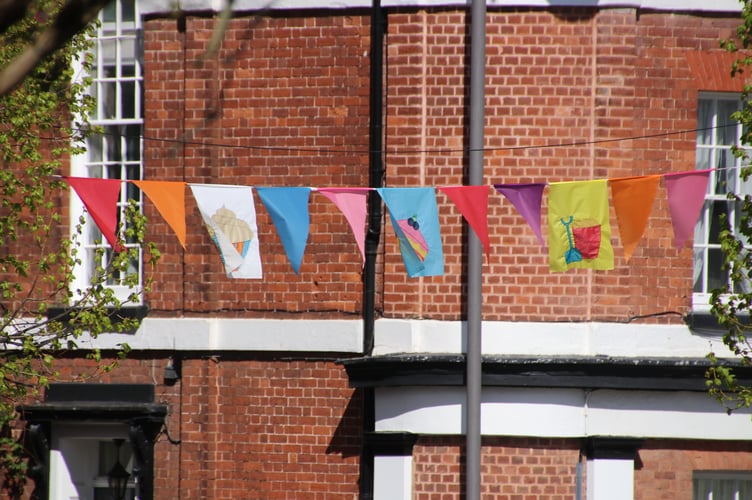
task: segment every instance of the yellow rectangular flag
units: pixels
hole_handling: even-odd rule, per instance
[[[614,252],[610,241],[611,235],[609,220],[609,213],[607,179],[598,180],[549,183],[548,227],[549,233],[549,252],[550,270],[554,272],[562,272],[572,268],[590,268],[600,270],[614,269]]]

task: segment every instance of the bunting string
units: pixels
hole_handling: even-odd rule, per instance
[[[550,143],[530,145],[474,148],[451,148],[429,149],[389,148],[379,151],[352,149],[268,146],[245,144],[234,144],[184,139],[172,139],[147,136],[142,134],[138,136],[143,141],[186,146],[209,147],[228,149],[242,149],[256,151],[264,151],[292,153],[305,152],[323,154],[365,154],[382,153],[407,155],[418,154],[442,154],[461,153],[466,154],[472,151],[494,152],[499,151],[515,151],[569,147],[577,147],[609,143],[614,143],[674,136],[679,135],[720,129],[738,126],[735,122],[715,126],[690,129],[683,129],[636,136],[609,138],[561,143]],[[103,131],[99,135],[121,138],[125,137],[124,134],[111,131]],[[66,137],[41,137],[42,140],[58,141]],[[73,139],[72,135],[66,139]]]
[[[436,198],[436,191],[444,193],[460,212],[483,244],[488,259],[490,252],[487,218],[490,186],[458,186],[383,188],[346,187],[258,187],[214,184],[195,184],[177,181],[129,181],[65,176],[65,180],[76,193],[106,240],[117,251],[121,250],[116,236],[117,206],[120,182],[131,182],[141,189],[185,248],[185,187],[190,188],[210,237],[217,247],[228,277],[254,279],[263,277],[254,198],[254,190],[267,211],[293,270],[299,274],[308,239],[310,223],[309,206],[311,192],[321,193],[339,209],[349,224],[363,260],[368,191],[376,190],[386,206],[408,277],[439,276],[444,274],[444,258]],[[562,272],[572,268],[613,269],[614,261],[609,214],[613,205],[626,261],[630,259],[647,226],[659,183],[662,179],[667,196],[676,250],[680,250],[689,238],[700,215],[712,169],[619,178],[526,184],[493,184],[493,190],[507,199],[527,224],[544,249],[545,245],[541,227],[544,188],[548,187],[548,240],[549,266],[552,272]]]

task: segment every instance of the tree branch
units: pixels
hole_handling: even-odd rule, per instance
[[[11,26],[22,19],[25,15],[31,2],[30,0],[0,0],[0,34],[6,31]]]
[[[86,27],[89,23],[95,19],[101,9],[107,4],[110,0],[70,0],[63,8],[51,25],[43,31],[33,44],[29,46],[0,73],[0,96],[8,94],[20,84],[23,80],[40,62],[44,58],[61,47],[75,35]],[[12,4],[25,2],[28,0],[0,0],[0,2],[8,2]]]

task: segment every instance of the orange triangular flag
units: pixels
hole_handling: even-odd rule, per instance
[[[615,212],[626,261],[628,262],[645,230],[652,208],[661,176],[657,175],[643,176],[609,179]]]
[[[140,188],[152,202],[160,214],[172,229],[185,250],[186,231],[185,212],[185,189],[186,183],[182,182],[166,181],[145,181],[130,181]]]

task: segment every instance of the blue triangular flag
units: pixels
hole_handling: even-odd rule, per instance
[[[435,192],[434,188],[378,188],[377,190],[387,206],[393,228],[400,244],[400,251],[409,277],[426,276],[438,276],[444,274],[444,262]]]
[[[311,187],[256,187],[259,196],[271,217],[289,260],[296,274],[299,272],[305,249],[309,232],[310,219],[308,206]]]

